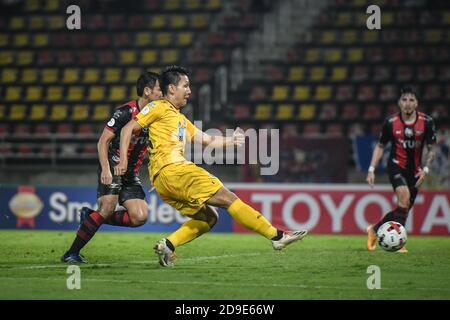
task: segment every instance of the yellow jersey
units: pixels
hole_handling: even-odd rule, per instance
[[[173,104],[166,100],[162,99],[153,101],[145,106],[134,119],[142,127],[148,127],[149,141],[148,151],[150,156],[149,171],[151,182],[162,168],[170,164],[175,163],[190,162],[185,159],[184,154],[185,144],[188,139],[192,143],[195,134],[198,130]]]

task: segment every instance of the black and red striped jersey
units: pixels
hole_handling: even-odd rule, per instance
[[[416,121],[410,124],[406,124],[399,113],[390,117],[384,122],[381,134],[380,133],[379,143],[385,145],[390,142],[392,143],[391,153],[389,159],[389,164],[395,164],[402,168],[417,174],[421,165],[424,144],[431,145],[436,143],[436,131],[433,119],[429,116],[421,112],[416,112]]]
[[[110,166],[114,166],[118,164],[120,157],[120,136],[122,128],[140,112],[136,101],[130,101],[125,104],[117,108],[105,128],[115,134],[115,136],[109,144],[108,155]],[[146,127],[141,129],[139,135],[133,135],[131,139],[128,151],[128,164],[127,173],[138,173],[146,152],[148,144],[148,128]]]

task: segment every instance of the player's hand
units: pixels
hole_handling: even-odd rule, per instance
[[[368,172],[366,180],[372,189],[374,187],[375,179],[375,173],[373,172]]]
[[[425,180],[428,173],[421,168],[419,168],[419,173],[415,176],[419,178],[418,179],[415,185],[416,188],[418,188],[422,185]]]
[[[234,145],[238,146],[239,147],[245,144],[245,137],[244,132],[241,128],[237,127],[233,134],[233,141]]]
[[[114,174],[120,176],[125,174],[128,166],[127,160],[120,160],[120,161],[118,165],[114,167]]]
[[[112,182],[112,175],[110,170],[109,168],[106,170],[102,170],[101,175],[101,183],[107,185],[111,184]]]

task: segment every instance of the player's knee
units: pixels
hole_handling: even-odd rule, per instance
[[[399,192],[398,196],[399,206],[403,207],[404,208],[409,208],[410,206],[410,195],[408,191],[407,190],[403,190]]]
[[[130,214],[130,218],[132,223],[133,224],[131,225],[136,227],[145,224],[148,218],[148,214],[147,210],[141,209],[139,209]]]
[[[116,203],[115,202],[111,202],[105,201],[103,203],[102,201],[99,205],[98,211],[102,217],[107,218],[112,215],[116,207]]]

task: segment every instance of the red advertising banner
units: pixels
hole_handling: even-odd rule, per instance
[[[278,228],[290,230],[308,229],[311,233],[320,234],[363,234],[368,224],[375,223],[386,213],[397,206],[395,196],[391,188],[386,186],[371,189],[366,185],[334,185],[326,186],[322,185],[246,184],[236,184],[231,187],[238,197],[259,211]],[[405,227],[409,233],[424,235],[450,235],[450,191],[420,191]],[[249,232],[234,221],[233,230],[237,232]]]

